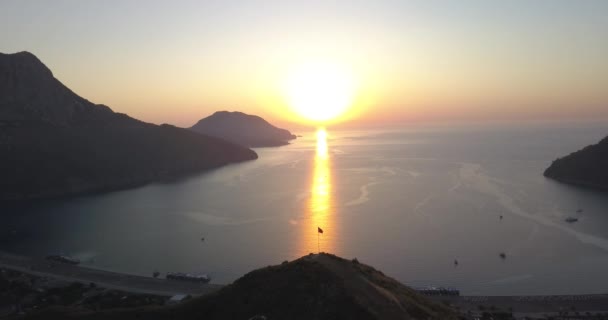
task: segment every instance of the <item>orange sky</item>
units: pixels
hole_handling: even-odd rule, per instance
[[[608,118],[608,1],[507,1],[503,3],[484,1],[423,1],[332,2],[310,1],[298,4],[281,1],[203,2],[198,1],[150,2],[129,1],[113,2],[100,1],[3,1],[0,5],[0,50],[6,53],[28,50],[35,54],[52,69],[56,77],[81,96],[146,121],[188,126],[217,110],[237,110],[262,116],[279,124],[308,122],[295,115],[285,96],[284,83],[293,70],[312,61],[323,61],[346,70],[356,84],[350,111],[338,120],[352,125],[391,124],[413,121],[494,121],[499,120]]]

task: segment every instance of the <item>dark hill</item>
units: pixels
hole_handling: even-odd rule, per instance
[[[136,310],[108,311],[92,313],[84,311],[72,313],[60,309],[53,312],[45,311],[33,315],[30,319],[46,319],[50,317],[73,319],[231,319],[248,320],[257,315],[269,320],[276,319],[308,320],[315,319],[458,319],[457,314],[445,306],[434,303],[407,287],[369,266],[353,261],[349,261],[330,254],[312,254],[294,261],[253,271],[215,293],[188,301],[182,304],[171,307],[141,308]]]
[[[565,157],[556,159],[544,173],[545,176],[561,182],[596,188],[601,189],[608,190],[608,136],[597,144],[588,146]]]
[[[293,140],[297,137],[287,130],[275,127],[259,116],[250,115],[240,112],[219,111],[208,117],[204,118],[199,121],[190,129],[200,133],[221,138],[248,147],[262,147],[279,146],[287,144],[289,140]]]
[[[14,54],[0,54],[0,177],[0,200],[19,200],[54,197],[96,191],[125,188],[163,179],[169,179],[190,173],[220,166],[228,163],[258,158],[254,151],[213,137],[196,134],[188,130],[166,125],[159,126],[143,122],[113,111],[107,106],[94,104],[78,96],[53,77],[52,72],[31,53],[21,52]]]

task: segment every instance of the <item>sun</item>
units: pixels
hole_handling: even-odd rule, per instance
[[[354,83],[353,76],[345,70],[340,68],[336,65],[327,63],[308,63],[299,66],[292,71],[287,78],[285,91],[288,104],[298,115],[314,122],[326,122],[337,118],[346,112],[352,103],[354,92]]]

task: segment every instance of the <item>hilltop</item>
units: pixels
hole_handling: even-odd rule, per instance
[[[50,70],[39,59],[29,52],[21,52],[13,54],[0,54],[0,159],[0,200],[21,200],[45,198],[132,187],[153,181],[169,179],[235,162],[258,158],[256,153],[244,147],[213,137],[197,134],[187,130],[168,125],[156,125],[143,122],[120,113],[115,113],[107,106],[93,103],[77,95],[55,78]]]
[[[78,310],[57,309],[38,312],[31,315],[30,319],[45,319],[51,316],[80,319],[250,319],[256,316],[263,316],[267,319],[433,319],[458,319],[457,314],[447,307],[432,301],[371,267],[354,260],[350,261],[333,255],[323,253],[308,255],[294,261],[263,268],[253,271],[218,291],[175,306],[161,307],[148,307],[126,310],[112,310],[97,312]]]
[[[578,185],[601,189],[608,190],[608,137],[604,137],[599,143],[585,147],[562,158],[556,159],[544,172],[545,176],[561,182]]]
[[[277,128],[259,116],[250,115],[240,112],[219,111],[206,118],[201,119],[193,126],[190,129],[196,132],[224,139],[248,147],[267,147],[285,145],[297,137],[286,129]]]

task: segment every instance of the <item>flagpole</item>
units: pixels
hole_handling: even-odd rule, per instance
[[[318,244],[318,253],[320,253],[320,234],[324,232],[323,231],[320,227],[317,227]]]

